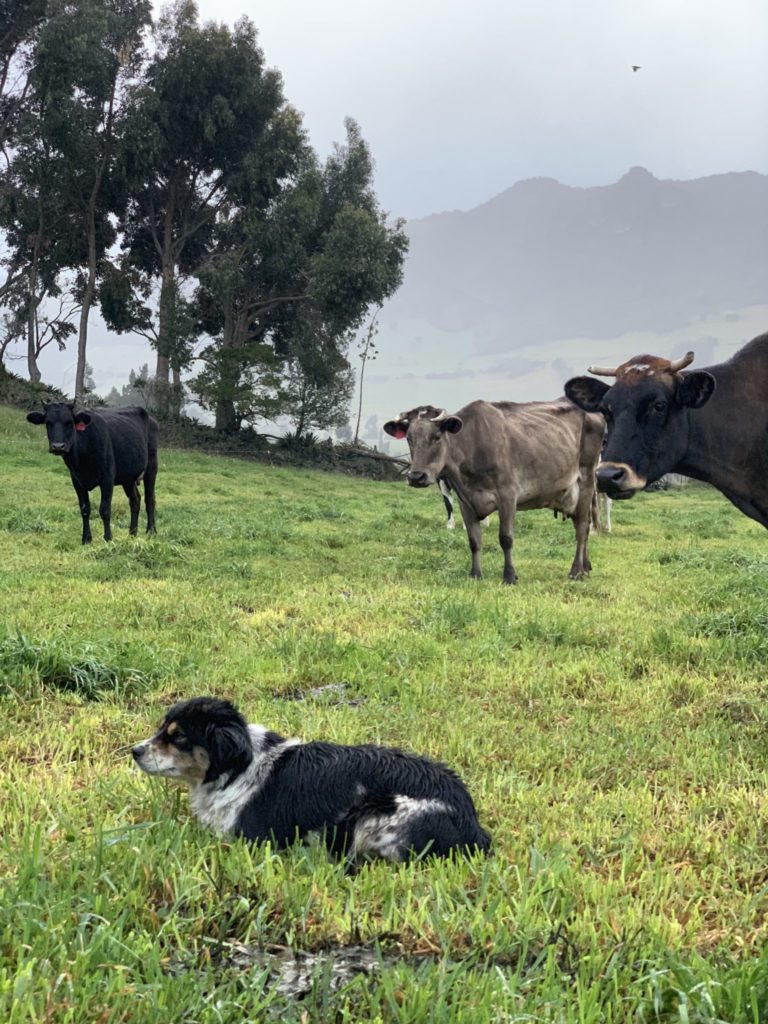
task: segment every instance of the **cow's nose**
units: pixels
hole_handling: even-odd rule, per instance
[[[61,442],[51,442],[50,447],[51,452],[59,452],[65,450],[65,443]]]
[[[146,747],[145,745],[138,745],[133,748],[132,753],[134,759],[139,760],[143,755],[145,753]]]
[[[598,468],[597,473],[597,482],[599,491],[608,493],[622,491],[625,471],[622,467],[608,466]]]
[[[408,482],[412,486],[425,486],[427,483],[427,474],[423,471],[410,471],[407,475]]]

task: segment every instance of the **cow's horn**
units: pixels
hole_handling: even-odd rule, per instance
[[[447,417],[447,411],[443,408],[436,416],[431,418],[430,422],[437,422],[441,421]]]
[[[684,356],[670,362],[669,369],[672,372],[676,372],[688,366],[694,359],[694,351],[688,351]]]
[[[588,366],[588,372],[597,375],[612,377],[617,376],[617,367],[612,368],[599,366]]]

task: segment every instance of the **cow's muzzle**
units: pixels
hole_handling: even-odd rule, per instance
[[[427,473],[423,471],[410,471],[407,475],[408,485],[414,487],[423,488],[429,486],[430,480]]]
[[[62,455],[66,454],[68,450],[68,446],[64,443],[51,443],[49,446],[49,453],[56,455]]]
[[[643,489],[647,482],[645,478],[641,477],[630,467],[625,463],[604,462],[599,467],[596,474],[598,490],[607,494],[610,498],[618,500],[629,499],[639,490]]]

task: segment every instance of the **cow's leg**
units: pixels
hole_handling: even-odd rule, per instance
[[[82,545],[91,543],[92,538],[90,526],[90,501],[88,491],[80,486],[73,478],[72,482],[77,495],[79,505],[83,523],[82,534]]]
[[[131,512],[129,534],[133,536],[137,535],[138,522],[141,503],[141,499],[137,482],[132,485],[124,484],[123,488],[129,501]]]
[[[590,533],[596,533],[600,532],[601,524],[600,507],[598,493],[595,487],[593,494],[591,504],[590,529]]]
[[[503,552],[504,559],[503,580],[504,584],[513,584],[517,582],[517,576],[512,561],[513,534],[516,506],[514,502],[501,500],[499,506],[499,542]]]
[[[99,513],[103,523],[104,531],[104,541],[111,541],[112,537],[110,521],[111,519],[111,507],[113,491],[113,482],[110,481],[100,484],[101,498],[99,508]]]
[[[157,455],[150,456],[146,471],[144,475],[144,495],[147,518],[147,533],[153,534],[156,532],[155,523],[155,483],[158,470]]]
[[[471,578],[482,579],[481,564],[482,537],[480,525],[473,510],[467,507],[460,500],[460,507],[466,530],[471,554]]]
[[[584,575],[591,571],[591,565],[588,554],[588,543],[589,533],[592,516],[592,494],[591,489],[587,493],[582,489],[576,511],[573,516],[576,538],[576,554],[569,573],[570,578],[577,579],[582,579]]]
[[[437,484],[442,495],[447,514],[447,529],[451,530],[455,529],[455,521],[452,497],[450,488],[444,480],[439,479]]]

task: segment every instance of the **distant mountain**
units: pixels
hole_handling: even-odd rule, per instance
[[[442,334],[472,335],[476,353],[508,352],[531,344],[579,337],[610,338],[636,331],[667,332],[699,318],[768,301],[768,176],[753,172],[733,173],[686,181],[661,180],[637,166],[612,185],[587,188],[569,187],[547,177],[522,181],[472,211],[439,213],[407,224],[411,244],[403,285],[385,310],[385,323],[394,330],[416,321]]]

